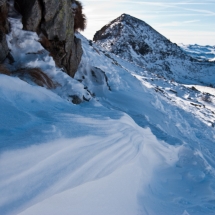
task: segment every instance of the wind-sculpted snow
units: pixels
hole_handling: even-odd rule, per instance
[[[120,58],[110,53],[101,50],[94,44],[89,48],[88,42],[82,38],[84,50],[84,55],[77,79],[85,74],[83,81],[93,91],[93,85],[87,77],[91,77],[89,66],[99,67],[106,73],[112,91],[109,93],[99,91],[100,98],[99,99],[102,104],[110,109],[119,110],[126,113],[132,117],[138,125],[144,128],[150,128],[152,132],[159,140],[164,141],[175,148],[183,148],[178,154],[178,160],[175,165],[169,168],[158,168],[155,174],[157,174],[143,191],[139,200],[142,210],[142,214],[183,214],[182,208],[192,214],[214,214],[213,199],[214,197],[209,194],[212,187],[208,185],[214,182],[214,152],[214,135],[215,109],[214,104],[215,100],[213,88],[202,88],[198,86],[180,84],[155,74],[151,74],[142,68]],[[207,95],[210,97],[211,101],[206,101],[202,98]],[[193,198],[194,195],[202,197],[197,198]],[[206,201],[200,202],[206,197]],[[208,179],[212,181],[208,183]],[[210,197],[208,202],[208,194]],[[209,191],[204,192],[204,189]]]
[[[23,215],[62,215],[72,214],[79,215],[190,215],[215,215],[215,153],[214,142],[215,132],[214,128],[215,116],[215,94],[213,88],[196,85],[184,85],[150,72],[141,67],[104,50],[77,33],[82,42],[84,52],[78,72],[70,86],[75,87],[77,83],[93,97],[90,101],[75,105],[56,92],[38,86],[34,86],[15,77],[0,75],[0,214],[8,215],[18,214]],[[53,77],[57,81],[58,73],[53,72]],[[65,88],[64,96],[70,88]],[[40,65],[45,68],[45,61]]]
[[[0,211],[4,214],[15,214],[19,211],[27,208],[45,199],[51,201],[54,194],[64,195],[63,191],[69,193],[71,201],[77,201],[73,193],[72,189],[90,181],[98,180],[125,166],[125,175],[133,171],[133,166],[138,170],[133,177],[130,176],[129,180],[134,179],[138,181],[140,180],[139,176],[141,172],[137,165],[144,154],[151,166],[150,170],[144,163],[144,165],[147,170],[147,178],[149,178],[153,167],[159,160],[166,160],[170,164],[177,159],[177,155],[171,152],[179,150],[166,145],[165,147],[168,152],[170,158],[164,157],[161,151],[162,158],[156,158],[156,160],[150,161],[150,156],[157,156],[152,148],[154,144],[161,148],[164,143],[160,143],[151,133],[149,129],[143,129],[136,125],[130,117],[120,112],[109,110],[96,103],[82,106],[75,106],[66,102],[52,93],[40,87],[34,87],[27,84],[18,79],[2,76],[1,79],[1,107],[4,112],[1,111],[1,115],[9,117],[5,124],[1,123],[1,153],[0,172],[1,170],[0,185],[1,194],[0,203]],[[134,192],[132,198],[125,198],[123,202],[129,206],[130,199],[137,205]],[[54,212],[53,207],[49,208],[51,214],[59,214],[62,209],[61,206]],[[33,209],[26,210],[26,214],[38,214],[37,209]],[[126,195],[130,195],[132,186],[138,191],[139,184],[133,184]],[[6,81],[12,81],[13,87],[4,86]],[[116,179],[118,184],[122,179],[120,174]],[[39,214],[47,214],[47,208]],[[113,196],[117,192],[121,196],[120,192],[114,190]],[[71,210],[67,210],[66,214],[70,214]],[[78,209],[73,208],[75,214]],[[13,115],[9,116],[12,109]],[[18,101],[13,98],[19,97]],[[111,186],[108,179],[108,186]],[[70,207],[70,200],[67,206]],[[147,153],[143,148],[147,148]],[[135,206],[132,210],[137,210]],[[116,211],[121,211],[118,207]],[[79,210],[76,214],[81,214]]]

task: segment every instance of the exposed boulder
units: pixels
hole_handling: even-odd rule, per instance
[[[9,52],[9,50],[7,44],[6,38],[4,33],[0,30],[0,62],[3,62],[7,56]]]
[[[15,0],[15,2],[14,4],[17,11],[22,14],[22,18],[23,28],[26,30],[33,31],[37,31],[39,27],[40,23],[42,19],[42,9],[39,0],[34,0],[28,1],[30,0]]]
[[[72,9],[72,0],[34,0],[30,1],[26,0],[15,0],[15,8],[20,12],[23,17],[22,21],[23,23],[24,29],[37,32],[41,38],[41,43],[51,54],[55,61],[57,66],[63,67],[70,76],[73,78],[80,62],[81,58],[83,52],[81,46],[81,41],[74,36],[74,15]]]
[[[8,10],[6,0],[0,0],[0,62],[4,61],[4,60],[7,56],[9,52],[9,50],[6,39],[6,35],[4,34],[8,33],[9,29],[9,25],[7,19]]]
[[[79,65],[79,63],[80,63],[83,52],[81,42],[81,40],[75,37],[74,40],[73,48],[72,50],[73,54],[71,55],[70,64],[69,64],[71,72],[71,76],[74,77],[75,74]]]

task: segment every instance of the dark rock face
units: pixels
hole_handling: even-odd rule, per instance
[[[112,35],[109,33],[105,34],[105,32],[108,27],[107,25],[103,27],[102,28],[102,29],[96,32],[94,36],[93,41],[94,41],[97,42],[95,41],[106,39]]]
[[[32,1],[24,0],[15,0],[15,1],[14,5],[17,11],[22,14],[22,18],[23,28],[26,30],[33,31],[37,31],[42,18],[42,9],[39,0],[30,0]]]
[[[53,40],[57,37],[59,41],[65,41],[70,42],[73,40],[74,32],[73,28],[74,24],[74,18],[72,14],[71,4],[71,0],[54,0],[56,1],[50,0],[42,0],[43,14],[43,19],[41,25],[41,29],[45,34],[49,40]]]
[[[72,11],[72,0],[31,0],[33,1],[25,0],[15,0],[15,5],[16,9],[20,12],[23,17],[23,23],[24,29],[37,32],[41,37],[41,43],[51,54],[55,61],[57,66],[64,68],[71,77],[74,77],[76,71],[80,62],[81,58],[83,52],[81,46],[81,41],[74,37],[74,17]]]
[[[71,73],[71,75],[73,78],[75,74],[79,65],[79,63],[80,63],[83,52],[81,42],[81,40],[75,37],[74,40],[73,48],[72,50],[73,52],[70,59],[69,65]]]
[[[129,43],[135,51],[143,56],[151,52],[152,52],[152,50],[149,46],[148,44],[143,41],[144,42],[139,41],[141,42],[136,42],[136,43],[133,41],[129,41]]]
[[[7,15],[8,11],[7,7],[6,0],[0,0],[0,63],[5,60],[9,52],[9,49],[7,45],[6,36],[5,34],[8,33],[9,29],[9,25],[7,19]]]
[[[8,48],[5,34],[0,30],[0,63],[4,61],[7,56],[9,52],[9,49]]]

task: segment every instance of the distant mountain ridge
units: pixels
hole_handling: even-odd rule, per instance
[[[122,15],[103,27],[102,29],[96,32],[93,39],[99,46],[108,51],[117,55],[122,58],[134,63],[137,65],[142,67],[148,71],[158,74],[166,78],[170,78],[182,82],[189,83],[198,82],[199,79],[205,76],[211,76],[212,73],[215,73],[215,64],[206,62],[201,62],[194,58],[188,55],[176,44],[170,41],[145,22],[127,14],[122,14]],[[213,80],[205,78],[202,83],[209,84],[215,84],[215,77]]]
[[[207,46],[197,45],[199,44],[190,45],[178,44],[186,53],[194,58],[195,58],[202,61],[208,61],[212,62],[215,61],[215,46],[205,45]]]

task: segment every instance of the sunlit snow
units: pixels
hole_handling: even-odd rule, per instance
[[[215,215],[215,126],[215,100],[214,93],[210,93],[210,102],[202,100],[204,93],[213,92],[194,85],[184,85],[148,72],[142,68],[101,49],[94,44],[90,45],[88,40],[78,34],[82,41],[84,52],[79,69],[73,80],[55,66],[53,61],[37,41],[37,36],[31,32],[26,32],[20,29],[17,20],[12,20],[12,33],[7,37],[17,65],[38,66],[63,86],[51,91],[41,87],[31,85],[15,77],[0,75],[0,207],[0,214],[9,215],[19,214],[24,215],[65,215],[70,214],[81,215]],[[70,93],[87,96],[87,91],[91,91],[90,101],[77,105],[72,104],[67,98]],[[32,57],[26,54],[32,47],[41,52]],[[23,54],[19,55],[20,49]]]

